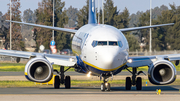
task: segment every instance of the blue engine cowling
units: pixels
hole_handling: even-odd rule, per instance
[[[34,58],[29,61],[28,62],[25,67],[25,75],[27,79],[34,82],[38,82],[42,83],[50,81],[52,77],[53,73],[53,68],[49,61],[47,59],[43,58]]]
[[[159,60],[157,61],[156,61],[149,66],[148,73],[148,77],[150,82],[154,84],[159,85],[169,84],[175,81],[176,77],[176,69],[174,65],[170,62],[166,60]]]

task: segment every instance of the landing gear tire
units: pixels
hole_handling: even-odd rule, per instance
[[[138,77],[136,83],[136,90],[142,90],[142,81],[141,77]]]
[[[107,83],[107,87],[106,85],[107,91],[110,91],[110,83]]]
[[[105,84],[103,82],[101,85],[101,91],[105,91]]]
[[[65,79],[65,87],[66,89],[70,89],[71,87],[71,81],[70,76],[66,76]]]
[[[55,89],[59,89],[60,87],[60,81],[59,76],[55,76],[54,81],[54,87]]]
[[[125,86],[126,90],[131,90],[131,86],[132,86],[131,82],[131,78],[130,77],[126,77],[126,88]]]

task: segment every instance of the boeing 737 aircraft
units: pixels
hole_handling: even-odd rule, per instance
[[[39,83],[47,82],[52,79],[53,72],[57,72],[59,75],[55,76],[54,88],[59,88],[61,84],[65,84],[65,88],[71,88],[71,83],[70,76],[65,76],[64,72],[68,71],[64,69],[64,66],[68,66],[70,68],[74,68],[76,72],[83,73],[90,75],[97,76],[104,80],[101,86],[101,91],[110,91],[110,85],[108,82],[108,78],[113,76],[121,72],[122,70],[127,69],[132,75],[132,77],[127,77],[125,86],[126,90],[131,90],[132,85],[136,87],[137,91],[142,89],[142,81],[141,77],[137,77],[142,71],[137,72],[137,67],[148,66],[148,77],[150,82],[154,84],[159,85],[169,84],[175,81],[176,77],[176,70],[175,66],[170,62],[175,60],[178,66],[180,58],[180,54],[170,55],[143,56],[139,57],[129,57],[128,53],[129,49],[128,43],[126,38],[123,34],[123,32],[151,28],[172,25],[175,23],[156,25],[149,26],[130,28],[118,29],[112,26],[101,24],[97,24],[96,20],[95,5],[95,0],[89,0],[89,15],[88,24],[83,26],[79,30],[75,30],[55,27],[20,22],[14,21],[8,21],[11,22],[38,27],[59,31],[73,33],[74,35],[72,42],[72,49],[76,56],[69,56],[48,54],[31,52],[26,52],[11,50],[0,50],[0,55],[4,55],[9,56],[20,58],[29,58],[29,60],[25,67],[25,77],[29,80],[35,82],[41,82]],[[54,70],[52,64],[60,65],[60,71]],[[132,71],[128,70],[132,67]]]

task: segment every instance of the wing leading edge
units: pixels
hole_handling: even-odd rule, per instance
[[[128,61],[129,60],[132,62],[128,62],[127,65],[129,67],[137,67],[148,66],[154,62],[158,60],[162,60],[173,61],[179,61],[180,59],[180,54],[169,54],[165,55],[161,55],[151,56],[147,56],[133,57],[129,57]]]
[[[164,24],[156,25],[148,26],[138,27],[130,28],[118,29],[122,32],[124,32],[138,30],[145,29],[158,27],[167,26],[174,25],[174,23],[170,23],[168,24]]]
[[[36,24],[28,23],[21,22],[15,21],[5,20],[8,22],[13,22],[14,23],[27,25],[37,27],[49,29],[59,31],[72,33],[76,33],[77,31],[78,30],[69,29],[56,27],[49,26]]]
[[[30,52],[19,51],[11,50],[1,50],[0,48],[0,55],[7,56],[17,57],[24,58],[28,59],[38,57],[46,58],[50,63],[62,66],[74,66],[76,64],[77,60],[76,61],[76,56],[69,56],[63,55],[47,54],[42,53]]]

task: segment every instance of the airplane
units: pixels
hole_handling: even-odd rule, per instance
[[[103,24],[97,24],[96,17],[95,4],[95,0],[89,0],[89,14],[88,23],[77,30],[55,27],[28,23],[13,21],[7,21],[10,22],[44,28],[59,31],[72,33],[74,34],[72,42],[72,49],[76,56],[70,56],[50,54],[32,52],[28,52],[11,50],[0,50],[0,55],[4,55],[8,56],[17,57],[18,61],[21,58],[26,58],[31,59],[27,63],[25,67],[25,77],[29,80],[35,82],[41,82],[39,83],[47,82],[52,79],[53,72],[58,72],[54,79],[54,88],[56,89],[60,88],[60,84],[64,84],[67,89],[71,89],[71,81],[70,76],[66,76],[65,73],[67,71],[71,68],[74,68],[75,72],[89,74],[87,75],[98,76],[103,82],[100,87],[101,91],[111,91],[110,83],[108,83],[108,79],[121,72],[122,70],[127,69],[132,75],[132,77],[126,77],[125,88],[127,90],[131,90],[132,85],[136,87],[137,90],[142,90],[142,78],[136,76],[145,72],[141,71],[137,72],[137,68],[144,66],[148,66],[148,75],[149,81],[153,84],[158,85],[162,85],[169,84],[174,82],[176,78],[176,70],[175,66],[170,62],[175,60],[178,66],[180,58],[180,54],[166,55],[145,56],[135,57],[130,57],[128,53],[129,51],[129,46],[126,38],[123,34],[123,32],[138,30],[158,27],[174,25],[174,23],[156,25],[139,27],[118,29],[112,26]],[[60,71],[53,69],[53,64],[60,65]],[[68,66],[69,68],[65,70],[64,66]],[[128,69],[132,67],[132,70]]]

